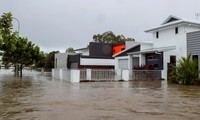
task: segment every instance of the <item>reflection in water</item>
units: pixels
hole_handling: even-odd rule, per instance
[[[2,74],[0,70],[0,119],[22,120],[56,120],[54,119],[63,120],[69,119],[82,120],[105,120],[109,119],[114,120],[128,119],[152,120],[169,119],[178,120],[199,119],[200,115],[200,88],[196,86],[188,86],[168,85],[166,81],[142,81],[120,82],[102,82],[80,83],[71,84],[65,81],[55,80],[51,78],[49,74],[42,75],[42,74],[35,72],[25,73],[25,77],[22,79],[15,78],[12,74]]]

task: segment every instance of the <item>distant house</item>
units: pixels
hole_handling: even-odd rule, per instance
[[[62,69],[64,68],[69,69],[115,69],[116,65],[115,61],[115,57],[113,57],[113,56],[118,54],[123,51],[127,50],[128,46],[130,48],[131,45],[135,43],[134,41],[126,41],[128,42],[114,43],[100,43],[90,42],[89,47],[78,49],[75,50],[75,53],[57,53],[55,56],[55,68]],[[127,62],[128,64],[128,61]]]

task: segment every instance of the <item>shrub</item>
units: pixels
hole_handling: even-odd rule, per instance
[[[197,60],[193,60],[191,59],[191,55],[187,56],[187,58],[183,57],[181,58],[183,59],[179,60],[177,66],[174,66],[172,72],[171,71],[169,81],[173,83],[179,84],[190,85],[196,85],[200,83],[198,76],[200,72],[197,68],[198,64]]]

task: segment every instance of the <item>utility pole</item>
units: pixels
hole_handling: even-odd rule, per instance
[[[20,22],[17,18],[13,17],[12,18],[17,21],[18,25],[18,35],[19,37],[20,27]],[[19,73],[18,74],[19,67],[18,63],[16,63],[15,68],[15,72],[17,77]]]

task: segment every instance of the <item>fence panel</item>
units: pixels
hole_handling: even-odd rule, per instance
[[[63,69],[62,74],[62,78],[63,80],[70,81],[71,77],[71,71],[67,69]]]
[[[161,70],[133,70],[132,79],[135,80],[156,80],[161,79]]]
[[[87,80],[87,70],[80,70],[80,80]]]
[[[105,70],[98,70],[100,69],[96,70],[93,69],[91,72],[91,80],[100,81],[108,81],[115,80],[115,72],[112,68],[112,70],[108,70],[104,69]]]

